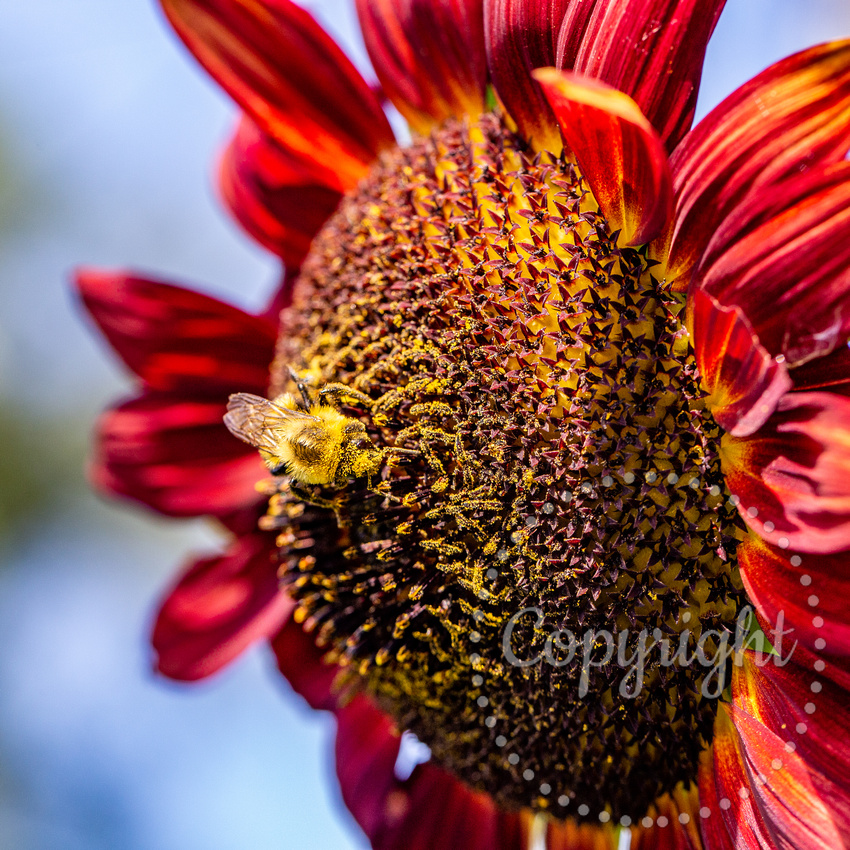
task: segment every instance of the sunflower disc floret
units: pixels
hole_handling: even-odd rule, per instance
[[[639,688],[622,684],[625,671],[616,659],[589,666],[549,636],[568,631],[602,658],[602,632],[623,641],[624,658],[633,657],[641,640],[711,655],[734,630],[743,595],[733,556],[744,531],[719,471],[719,429],[706,409],[683,318],[684,299],[664,291],[644,253],[618,244],[576,167],[562,156],[531,152],[496,116],[486,116],[474,124],[455,122],[429,137],[385,155],[317,237],[297,284],[294,305],[284,313],[274,377],[278,393],[290,388],[290,366],[318,381],[347,383],[372,401],[360,414],[374,442],[415,451],[385,468],[380,481],[319,488],[293,490],[283,481],[272,498],[264,527],[279,529],[284,581],[299,604],[298,616],[344,668],[343,685],[363,687],[404,727],[428,744],[438,762],[507,806],[640,817],[659,795],[695,778],[699,754],[709,740],[725,673],[692,664],[663,664],[650,651]],[[327,540],[327,513],[336,514],[336,538]]]

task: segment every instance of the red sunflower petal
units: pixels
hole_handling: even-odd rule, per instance
[[[501,811],[487,796],[472,792],[453,777],[431,763],[417,766],[407,780],[400,780],[394,775],[400,741],[389,718],[360,696],[338,711],[338,727],[336,745],[337,771],[344,801],[376,850],[479,850],[524,850],[528,845],[528,816],[518,813]]]
[[[252,534],[239,540],[223,555],[199,560],[191,565],[165,599],[153,629],[152,642],[157,655],[156,668],[166,676],[177,680],[192,681],[206,677],[218,671],[253,643],[277,632],[294,607],[292,600],[278,588],[272,538]]]
[[[618,846],[617,829],[611,824],[597,825],[589,823],[577,823],[572,817],[564,821],[558,821],[550,820],[546,827],[546,850],[615,850]]]
[[[394,826],[404,815],[409,805],[406,795],[396,788],[399,784],[393,773],[400,745],[400,739],[393,731],[392,724],[388,717],[370,705],[364,697],[358,697],[339,711],[336,741],[336,768],[345,804],[375,848],[383,831]]]
[[[797,663],[795,657],[786,664],[775,663],[773,655],[765,657],[767,662],[759,666],[757,657],[751,652],[745,652],[740,663],[733,668],[732,695],[736,707],[748,713],[774,733],[795,744],[786,751],[797,753],[809,766],[813,775],[820,774],[823,778],[845,789],[840,794],[846,797],[850,772],[850,710],[845,689]]]
[[[781,397],[791,389],[792,383],[785,367],[769,355],[758,340],[740,309],[722,306],[703,289],[698,289],[689,300],[690,313],[689,318],[696,362],[707,395],[706,404],[719,425],[736,436],[746,436],[761,427],[773,412]]]
[[[850,561],[846,552],[830,555],[801,555],[770,545],[751,532],[740,545],[737,552],[741,575],[749,597],[772,628],[791,629],[790,640],[801,642],[811,650],[828,649],[831,654],[850,655],[850,611],[846,599],[850,583]]]
[[[699,793],[701,806],[707,810],[700,824],[705,847],[711,850],[775,850],[770,835],[758,808],[753,802],[749,776],[746,771],[740,740],[726,704],[721,704],[718,709],[711,749],[701,761],[699,772]]]
[[[850,692],[850,658],[845,655],[830,654],[828,644],[824,650],[811,651],[802,643],[798,643],[794,651],[794,660],[798,665],[807,669],[818,669],[822,676],[829,678],[846,692]],[[759,625],[768,635],[771,624],[764,617],[759,617]]]
[[[169,516],[223,515],[252,507],[258,498],[255,484],[269,475],[256,451],[232,437],[222,423],[226,403],[202,398],[187,398],[168,393],[149,393],[126,402],[104,414],[98,425],[95,453],[90,470],[92,481],[101,490],[135,500]]]
[[[510,116],[515,120],[523,136],[539,148],[557,151],[561,148],[556,119],[532,74],[533,69],[549,66],[571,67],[574,54],[566,55],[566,51],[574,51],[596,1],[579,3],[574,0],[485,0],[484,11],[487,60],[493,83]],[[558,57],[558,33],[565,16],[570,18],[572,35],[563,47],[563,60]]]
[[[758,533],[781,545],[804,552],[828,553],[850,548],[850,434],[846,425],[850,420],[850,398],[824,392],[820,393],[791,393],[782,399],[777,411],[760,431],[749,437],[739,439],[725,434],[721,447],[721,460],[728,487],[738,497],[741,516]]]
[[[153,389],[163,391],[186,390],[196,397],[208,394],[226,398],[230,392],[241,391],[264,393],[267,387],[269,365],[274,355],[276,327],[267,319],[251,315],[215,299],[187,289],[118,272],[84,270],[77,273],[76,280],[83,302],[108,341],[131,370]]]
[[[821,45],[778,62],[737,90],[709,114],[684,140],[671,159],[677,208],[669,249],[658,248],[657,255],[666,261],[666,279],[673,289],[684,291],[703,252],[720,224],[755,186],[767,187],[811,167],[842,160],[848,149],[848,129],[850,125],[850,41]]]
[[[828,389],[829,391],[846,395],[850,394],[850,346],[844,345],[824,357],[813,359],[793,370],[791,376],[796,388],[802,390]]]
[[[736,850],[736,845],[728,831],[719,804],[719,799],[714,778],[714,751],[713,747],[702,752],[698,776],[698,784],[700,804],[700,818],[699,825],[704,847],[708,850]]]
[[[841,162],[767,188],[745,200],[715,234],[693,279],[725,304],[737,304],[753,322],[760,341],[771,353],[783,355],[791,366],[815,357],[820,357],[845,344],[850,330],[850,180],[850,162]]]
[[[784,740],[770,731],[746,712],[733,709],[733,719],[741,739],[748,772],[752,778],[753,797],[773,838],[773,846],[787,850],[820,850],[827,847],[839,848],[845,846],[838,829],[825,805],[821,801],[804,762],[795,754],[786,752]],[[783,765],[779,770],[772,767],[777,763]]]
[[[284,148],[338,177],[347,188],[354,185],[365,173],[368,165],[382,148],[393,144],[393,135],[378,98],[341,50],[306,11],[289,0],[161,0],[170,22],[197,59],[248,114]]]
[[[680,785],[670,794],[666,794],[650,807],[646,817],[652,820],[652,826],[632,826],[630,850],[704,850],[699,830],[699,813],[700,804],[698,787],[694,784],[687,790]]]
[[[738,845],[729,833],[719,802],[721,798],[718,794],[715,779],[715,753],[713,746],[702,752],[699,766],[698,779],[699,798],[701,804],[699,825],[704,847],[708,850],[737,850]],[[750,842],[749,847],[755,846]]]
[[[574,66],[576,72],[595,78],[629,95],[638,105],[670,151],[674,149],[692,123],[707,45],[726,0],[614,0],[610,2],[597,3],[582,35]]]
[[[850,719],[843,690],[792,663],[782,666],[769,660],[759,667],[750,653],[745,653],[743,663],[735,668],[732,687],[733,701],[732,716],[742,743],[754,799],[777,846],[791,850],[814,850],[826,847],[844,847],[850,838],[850,789],[847,778],[850,767]]]
[[[219,187],[225,202],[239,222],[252,237],[281,258],[287,266],[297,268],[307,253],[314,237],[338,205],[341,195],[337,189],[327,186],[304,169],[301,162],[278,145],[249,119],[243,118],[221,161],[219,173]]]
[[[339,701],[333,687],[333,683],[339,671],[339,667],[324,662],[322,652],[316,645],[312,638],[293,617],[288,620],[272,641],[272,648],[275,654],[279,670],[295,691],[306,700],[310,707],[316,710],[336,710]]]
[[[665,152],[659,138],[636,104],[628,96],[594,80],[552,68],[536,70],[533,75],[540,83],[566,140],[612,229],[621,231],[620,244],[641,246],[652,239],[664,228],[672,209],[671,179]]]
[[[787,628],[785,613],[774,621],[769,620],[757,604],[754,611],[759,627],[770,641],[778,639],[782,644],[781,649],[776,649],[783,658],[793,657],[794,663],[800,668],[819,671],[820,675],[827,677],[845,691],[850,691],[850,656],[832,653],[825,640],[820,645],[815,638],[815,650],[809,649],[806,643],[798,639],[797,631],[790,632]],[[819,615],[813,611],[812,619]]]
[[[614,0],[607,2],[588,0],[484,0],[488,58],[493,81],[511,116],[516,120],[521,132],[540,147],[557,150],[557,139],[552,136],[553,117],[530,76],[534,69],[547,66],[573,70],[631,95],[671,150],[691,126],[706,46],[726,0]]]
[[[218,514],[215,519],[233,535],[237,537],[256,532],[260,525],[261,518],[267,513],[268,505],[268,497],[262,495],[255,485],[256,500],[251,504],[231,512]]]
[[[366,46],[384,91],[415,131],[424,134],[434,125],[454,116],[478,116],[485,109],[485,93],[488,75],[484,45],[483,0],[357,0],[357,9]]]
[[[276,328],[280,325],[281,311],[291,305],[294,285],[298,278],[300,271],[298,267],[286,266],[282,270],[280,284],[260,315],[265,319],[273,323]]]

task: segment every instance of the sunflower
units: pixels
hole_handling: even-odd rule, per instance
[[[705,49],[724,0],[358,0],[356,9],[381,89],[370,87],[308,13],[288,0],[162,0],[167,17],[193,54],[241,107],[243,116],[219,166],[221,195],[244,229],[283,260],[284,280],[266,310],[256,316],[183,288],[122,273],[83,271],[77,276],[83,303],[140,383],[138,395],[107,412],[99,423],[92,475],[97,487],[172,516],[213,516],[232,536],[226,552],[190,563],[163,603],[152,635],[160,672],[183,681],[210,676],[256,641],[270,641],[282,673],[313,707],[336,713],[336,766],[345,802],[375,848],[818,848],[850,845],[847,583],[850,542],[850,162],[850,41],[824,44],[780,61],[740,88],[691,130]],[[231,394],[250,408],[318,428],[318,437],[291,439],[263,418],[255,434],[222,421]],[[369,451],[369,474],[305,475],[299,466],[323,451],[329,416],[359,437],[338,436],[328,469],[354,470],[339,458]],[[396,771],[402,731],[429,746],[432,758],[404,776]],[[397,144],[384,111],[385,96],[409,123],[413,141]],[[288,466],[256,452],[257,434],[291,451]]]

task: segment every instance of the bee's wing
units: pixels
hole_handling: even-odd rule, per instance
[[[277,451],[279,439],[278,432],[285,422],[295,419],[319,420],[315,417],[302,411],[281,407],[262,397],[247,393],[239,393],[230,396],[223,422],[233,435],[257,448],[273,452]]]

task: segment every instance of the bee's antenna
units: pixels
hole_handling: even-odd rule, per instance
[[[290,376],[300,393],[305,409],[309,410],[313,403],[308,391],[305,381],[296,372],[291,366],[288,369]]]

